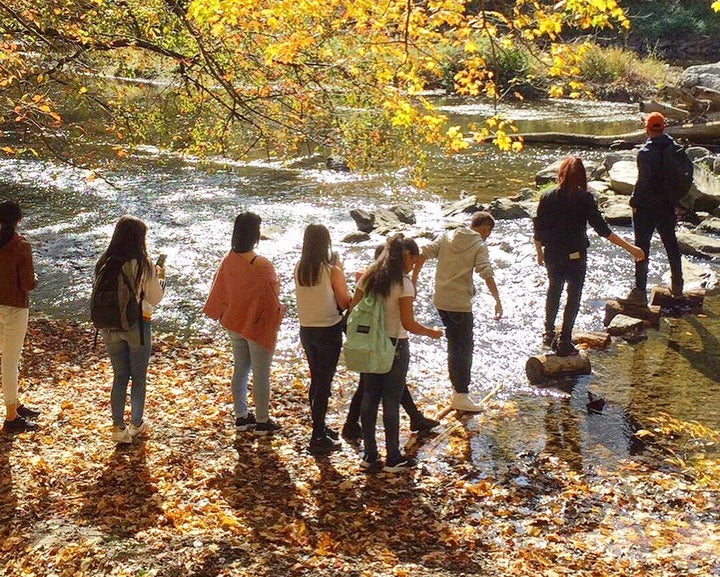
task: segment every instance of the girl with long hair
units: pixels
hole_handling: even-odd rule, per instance
[[[37,286],[37,279],[34,270],[31,246],[25,238],[17,233],[17,226],[21,222],[23,214],[19,204],[13,200],[0,201],[0,349],[2,353],[1,376],[6,415],[3,427],[6,432],[19,432],[35,429],[36,425],[30,419],[38,416],[39,412],[23,405],[18,402],[18,369],[29,316],[29,292]]]
[[[279,430],[280,426],[269,418],[270,380],[270,370],[278,333],[285,308],[279,300],[279,279],[271,262],[254,251],[259,242],[261,217],[251,212],[242,212],[235,219],[230,252],[225,255],[215,276],[204,310],[207,316],[220,322],[227,331],[232,344],[234,363],[232,379],[236,431],[251,431],[257,435],[269,435]],[[249,376],[251,369],[253,376],[253,396],[256,414],[249,412],[247,401]]]
[[[148,364],[151,352],[151,326],[152,312],[162,299],[164,292],[164,269],[152,263],[146,249],[146,225],[141,219],[126,215],[118,220],[108,247],[98,260],[95,269],[96,280],[108,261],[114,259],[119,264],[123,282],[129,282],[132,296],[138,304],[140,314],[136,323],[127,330],[115,329],[104,329],[100,331],[113,367],[113,381],[111,393],[111,408],[113,424],[112,440],[118,443],[131,444],[134,438],[147,432],[149,428],[144,416]],[[132,385],[130,397],[131,411],[130,422],[126,425],[124,416],[128,385],[131,379]]]
[[[587,189],[587,178],[585,168],[580,158],[571,155],[562,163],[558,175],[558,186],[547,192],[541,197],[534,223],[534,239],[538,264],[545,265],[549,280],[546,298],[544,344],[553,347],[559,356],[567,356],[579,353],[572,343],[572,330],[579,310],[586,271],[589,242],[586,231],[588,222],[599,235],[625,250],[638,262],[644,258],[643,251],[612,232],[599,210],[595,199]],[[555,321],[559,308],[561,293],[567,284],[567,296],[560,335],[555,334]]]
[[[384,374],[362,373],[363,393],[361,415],[364,454],[361,466],[371,469],[379,468],[380,463],[375,434],[378,409],[381,401],[383,405],[383,421],[385,432],[386,458],[383,470],[387,472],[398,472],[411,467],[413,463],[399,451],[399,415],[400,399],[406,387],[406,379],[409,363],[408,332],[438,339],[443,335],[442,330],[425,326],[415,320],[413,305],[416,290],[407,274],[416,266],[419,254],[418,246],[413,239],[405,239],[400,235],[395,235],[387,241],[384,249],[377,260],[372,264],[360,280],[350,306],[351,310],[366,294],[384,299],[386,332],[395,345],[395,356],[390,371]]]
[[[342,311],[347,309],[351,301],[341,261],[332,250],[331,239],[328,229],[323,224],[310,224],[305,229],[301,256],[294,273],[301,342],[308,361],[311,379],[309,393],[312,421],[312,432],[308,449],[315,454],[339,449],[338,432],[326,426],[326,413],[332,385],[342,345]]]

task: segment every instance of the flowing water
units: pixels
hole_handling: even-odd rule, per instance
[[[366,266],[380,237],[358,245],[343,245],[339,240],[356,229],[348,210],[355,207],[373,208],[404,202],[413,204],[420,230],[442,231],[441,205],[468,191],[484,200],[510,195],[533,183],[536,171],[571,152],[598,161],[603,152],[554,147],[532,147],[521,155],[503,154],[489,148],[455,156],[436,156],[429,167],[429,185],[424,189],[414,188],[406,171],[362,175],[327,171],[318,157],[291,166],[265,161],[229,164],[221,170],[148,150],[131,157],[124,167],[96,180],[81,170],[43,160],[4,159],[0,167],[0,186],[21,201],[27,216],[21,227],[33,244],[40,284],[33,296],[33,309],[55,317],[86,320],[93,265],[107,244],[117,217],[129,212],[147,222],[150,254],[167,253],[168,291],[156,315],[155,326],[193,338],[214,336],[224,343],[224,334],[200,312],[214,273],[229,244],[234,216],[246,208],[262,215],[264,236],[258,251],[273,261],[283,281],[282,299],[288,306],[276,354],[277,363],[301,356],[291,273],[298,259],[304,226],[314,221],[328,225],[349,277]],[[523,371],[527,357],[540,351],[546,274],[535,262],[530,220],[499,221],[488,242],[506,314],[500,322],[492,319],[493,301],[480,280],[474,306],[476,315],[473,389],[478,396],[502,384],[499,397],[517,403],[518,411],[512,419],[499,419],[473,437],[473,459],[482,467],[505,467],[524,451],[551,450],[582,470],[613,463],[642,449],[631,433],[661,411],[720,429],[720,348],[718,344],[720,302],[716,296],[706,299],[707,316],[665,320],[647,341],[633,346],[617,340],[607,351],[591,353],[593,374],[540,389],[529,384]],[[522,131],[563,131],[612,134],[638,129],[638,115],[633,105],[562,102],[549,107],[526,106],[508,110]],[[604,300],[624,293],[631,287],[633,263],[626,253],[592,234],[588,272],[577,329],[601,330]],[[444,344],[413,336],[409,381],[420,403],[444,404],[449,395]],[[429,261],[421,276],[415,313],[423,323],[441,324],[431,303],[434,265]],[[448,100],[442,106],[461,125],[492,113],[486,106]],[[668,265],[658,243],[653,248],[650,283],[659,282]],[[607,400],[601,414],[590,414],[585,407],[590,385]],[[616,232],[630,238],[632,229],[615,227]]]

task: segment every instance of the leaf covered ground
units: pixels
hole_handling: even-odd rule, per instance
[[[581,475],[549,452],[516,454],[509,467],[490,475],[477,469],[470,458],[472,440],[489,421],[514,418],[513,401],[494,401],[468,426],[454,427],[452,433],[419,445],[417,469],[402,475],[362,473],[358,449],[347,445],[328,457],[314,457],[305,451],[310,428],[306,399],[307,371],[304,363],[274,363],[272,411],[284,430],[270,439],[234,432],[229,381],[232,360],[224,343],[188,344],[171,336],[156,335],[150,368],[146,412],[154,432],[127,448],[117,448],[110,440],[110,366],[101,344],[92,351],[92,331],[83,325],[42,320],[31,323],[25,349],[21,397],[43,411],[38,432],[0,438],[0,576],[92,576],[359,575],[431,576],[436,575],[619,576],[720,575],[720,482],[716,460],[703,458],[702,446],[718,442],[714,432],[670,420],[640,434],[657,458],[639,457],[615,470]],[[342,373],[337,377],[332,415],[339,412],[354,388],[354,375]]]

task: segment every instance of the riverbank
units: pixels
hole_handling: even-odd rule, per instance
[[[48,576],[133,575],[181,576],[262,575],[452,575],[469,574],[542,575],[708,575],[720,570],[715,553],[720,547],[719,479],[716,460],[705,464],[704,475],[665,460],[669,450],[689,460],[688,449],[714,440],[701,428],[691,429],[671,420],[637,434],[648,446],[642,455],[624,459],[616,470],[580,469],[550,442],[543,451],[523,450],[481,468],[469,457],[477,443],[493,443],[485,434],[503,421],[522,427],[521,405],[514,398],[489,402],[485,412],[466,421],[444,440],[430,440],[418,448],[418,467],[406,475],[366,474],[360,471],[358,450],[348,446],[326,458],[315,458],[303,451],[310,431],[306,399],[307,370],[302,362],[279,361],[274,366],[272,412],[284,429],[273,439],[234,434],[229,387],[231,357],[223,342],[190,345],[167,334],[156,335],[150,369],[146,415],[155,429],[145,440],[122,450],[110,443],[109,396],[111,369],[101,346],[92,350],[92,330],[84,325],[45,320],[31,322],[24,355],[22,398],[43,410],[38,433],[0,438],[0,574]],[[341,371],[336,381],[330,410],[333,425],[341,424],[341,408],[354,388],[355,376]],[[580,432],[566,429],[565,443],[578,442]]]

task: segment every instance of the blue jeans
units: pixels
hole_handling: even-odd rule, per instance
[[[468,393],[471,376],[471,371],[474,345],[473,336],[473,314],[469,312],[462,312],[437,310],[446,329],[448,356],[448,370],[450,380],[456,393]]]
[[[378,453],[375,433],[378,409],[381,400],[383,407],[383,423],[385,431],[386,461],[396,461],[401,458],[399,446],[399,410],[401,396],[406,387],[406,378],[409,365],[409,348],[408,339],[398,339],[393,364],[389,372],[384,374],[362,373],[363,391],[361,417],[364,451],[371,459],[377,457]]]
[[[256,342],[245,338],[239,334],[232,331],[228,331],[232,345],[234,361],[234,367],[232,379],[232,390],[235,414],[236,417],[244,417],[248,415],[247,397],[249,376],[251,369],[253,376],[253,397],[255,405],[257,422],[264,423],[269,420],[270,368],[274,351],[269,351]]]
[[[143,419],[146,390],[147,371],[151,350],[151,322],[146,320],[142,324],[144,344],[141,344],[140,329],[136,325],[127,331],[102,331],[103,339],[112,364],[114,374],[111,395],[111,405],[113,425],[121,428],[125,427],[124,413],[129,381],[132,379],[131,397],[131,422],[135,425],[140,425]]]

